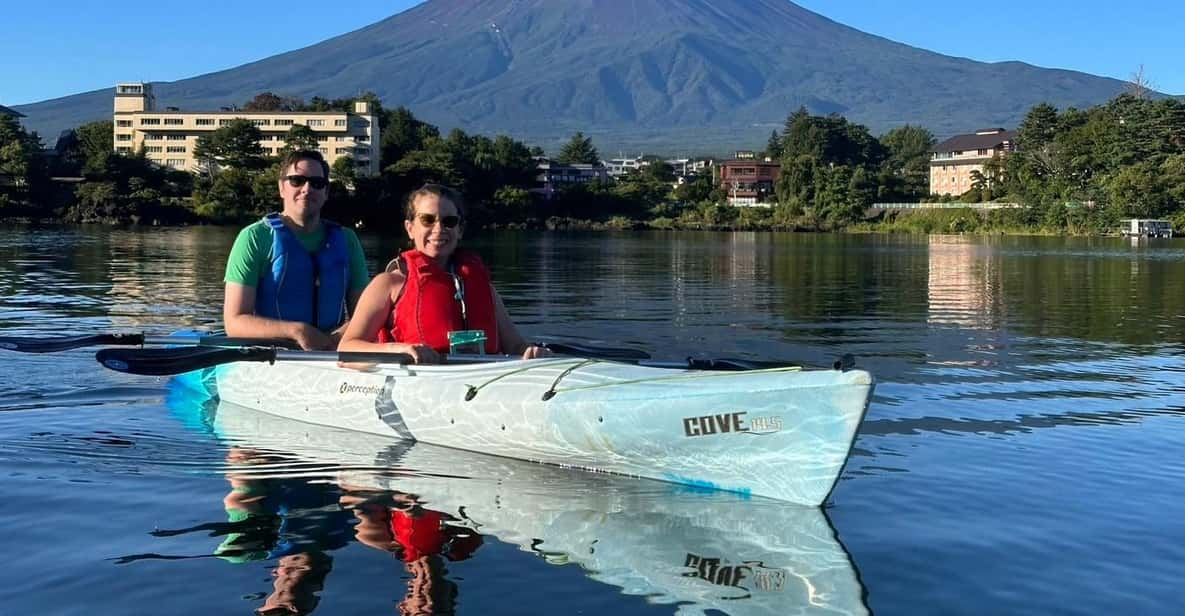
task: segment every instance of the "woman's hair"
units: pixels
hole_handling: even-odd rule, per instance
[[[463,222],[465,218],[465,206],[461,194],[456,190],[442,184],[426,183],[418,189],[408,194],[405,203],[405,220],[413,221],[416,215],[415,206],[416,199],[421,196],[433,195],[440,199],[446,199],[455,205],[458,215]]]

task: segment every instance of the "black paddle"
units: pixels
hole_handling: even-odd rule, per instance
[[[638,349],[626,348],[594,347],[572,343],[539,342],[534,345],[550,350],[554,353],[559,354],[629,362],[650,359],[651,355]]]
[[[0,348],[19,352],[32,353],[49,353],[92,346],[107,345],[138,346],[144,344],[144,334],[131,334],[108,333],[104,334],[63,337],[0,337]]]
[[[244,346],[240,347],[189,347],[138,349],[123,349],[119,348],[103,349],[96,353],[96,358],[104,367],[121,372],[152,376],[169,376],[209,368],[224,364],[243,361],[249,362],[302,361],[328,361],[377,364],[391,363],[404,364],[414,363],[414,358],[408,354],[375,352],[314,352],[287,350],[263,346]]]
[[[155,345],[217,347],[235,347],[248,345],[275,346],[283,348],[299,348],[294,341],[246,338],[233,338],[213,335],[207,336],[153,336],[142,333],[104,333],[89,335],[58,337],[15,336],[10,337],[0,336],[0,349],[29,353],[49,353],[95,346],[132,346]]]

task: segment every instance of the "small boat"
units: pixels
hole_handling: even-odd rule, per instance
[[[705,370],[658,367],[592,358],[560,356],[531,360],[505,358],[444,365],[376,364],[357,369],[343,367],[332,357],[319,361],[235,362],[180,377],[184,383],[205,395],[277,416],[330,427],[530,461],[718,489],[813,506],[821,505],[831,492],[849,454],[874,386],[870,373],[860,370],[805,370],[795,367],[742,370]]]
[[[20,352],[43,353],[97,345],[168,345],[164,348],[104,348],[95,357],[109,369],[143,375],[178,375],[177,381],[202,395],[285,418],[352,431],[561,466],[647,478],[776,499],[809,506],[821,506],[831,492],[850,453],[873,391],[873,378],[846,355],[830,371],[747,360],[714,359],[669,363],[648,361],[648,355],[631,349],[591,349],[559,344],[570,354],[530,360],[503,356],[449,356],[447,365],[416,365],[409,356],[393,353],[334,353],[297,351],[219,336],[192,333],[162,337],[139,334],[105,334],[54,338],[0,337],[0,347]]]
[[[169,397],[169,408],[197,429],[211,432],[224,443],[261,460],[232,470],[237,477],[295,479],[336,484],[350,491],[389,491],[443,515],[455,524],[537,555],[552,565],[578,565],[589,578],[658,604],[675,605],[679,614],[724,613],[743,615],[776,614],[868,614],[864,591],[853,563],[821,508],[787,506],[776,501],[748,498],[739,494],[656,483],[648,484],[609,474],[572,473],[559,468],[297,422],[222,401],[200,399],[189,392],[174,388]]]

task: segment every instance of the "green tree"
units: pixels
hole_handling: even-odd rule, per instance
[[[260,170],[266,165],[263,156],[263,150],[259,142],[262,136],[262,132],[247,119],[237,118],[209,134],[198,138],[194,151],[194,155],[212,176],[221,167],[245,170]]]
[[[510,186],[504,186],[496,190],[491,201],[493,210],[492,214],[495,219],[501,222],[522,221],[529,215],[533,201],[531,194],[525,188]]]
[[[782,148],[781,137],[776,130],[772,131],[767,143],[764,155],[772,160],[777,160],[781,158],[782,154]]]
[[[672,196],[674,200],[683,205],[694,205],[706,202],[717,202],[724,198],[714,199],[713,194],[716,188],[710,175],[700,175],[689,178],[683,183],[674,189]]]
[[[340,156],[334,162],[331,167],[331,175],[332,181],[337,182],[346,187],[352,188],[355,184],[357,177],[357,168],[353,156]]]
[[[1040,103],[1032,108],[1026,115],[1018,127],[1016,141],[1020,149],[1031,151],[1039,150],[1052,143],[1057,134],[1059,126],[1058,109],[1047,103]]]
[[[195,190],[193,196],[194,209],[197,214],[209,220],[225,223],[237,223],[261,216],[271,208],[266,196],[270,194],[272,199],[278,199],[275,181],[264,174],[253,174],[243,168],[229,167],[216,174],[210,183]]]
[[[846,118],[835,114],[827,116],[813,116],[806,113],[804,109],[799,109],[788,117],[781,141],[783,161],[805,155],[812,156],[821,164],[872,166],[879,165],[885,155],[884,147],[870,134],[865,126],[848,122]]]
[[[285,136],[285,144],[281,150],[281,154],[286,154],[293,151],[300,150],[309,150],[316,151],[319,146],[318,136],[314,130],[308,126],[303,124],[294,124],[287,132]]]
[[[382,126],[380,148],[383,165],[391,165],[397,163],[408,153],[422,148],[427,140],[439,137],[439,130],[435,126],[418,120],[411,111],[404,107],[399,107],[393,110],[386,111],[383,116],[385,120]]]
[[[554,161],[562,164],[599,164],[600,158],[598,151],[594,146],[590,137],[585,137],[582,132],[577,132],[571,138],[561,149]]]
[[[918,199],[929,194],[929,169],[930,151],[936,141],[932,133],[923,127],[907,125],[892,129],[881,137],[880,141],[886,152],[886,157],[881,166],[882,185],[888,184],[891,188],[882,192],[881,197],[890,201]]]
[[[241,108],[245,111],[265,112],[282,111],[296,111],[301,109],[304,105],[303,101],[299,98],[295,97],[283,97],[275,94],[269,91],[258,94]]]

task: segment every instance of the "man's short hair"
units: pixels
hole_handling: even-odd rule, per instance
[[[313,150],[294,150],[285,155],[281,161],[280,167],[278,173],[278,180],[283,181],[290,167],[302,161],[310,161],[318,163],[321,167],[325,178],[329,180],[330,174],[330,167],[320,152]]]

